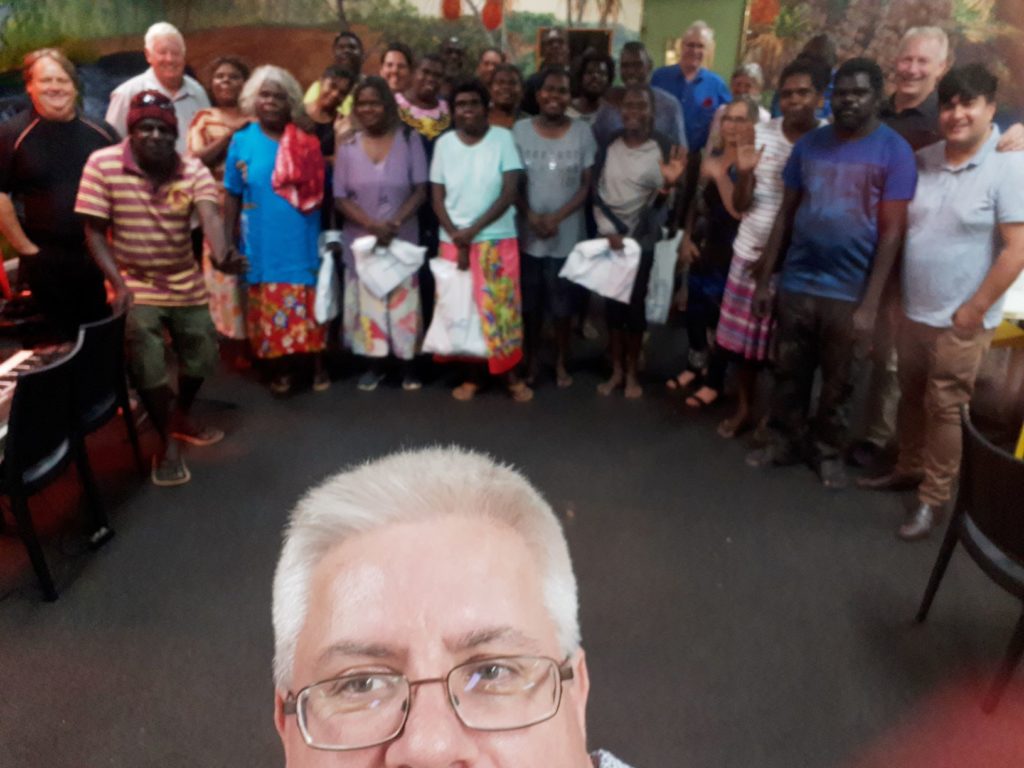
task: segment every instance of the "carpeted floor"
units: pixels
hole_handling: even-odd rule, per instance
[[[194,482],[179,489],[159,489],[137,480],[120,423],[89,439],[117,537],[99,553],[86,553],[74,530],[75,475],[35,502],[62,598],[55,604],[42,603],[19,543],[9,527],[0,539],[0,761],[2,768],[224,766],[267,768],[283,763],[272,723],[270,584],[283,522],[295,499],[314,482],[343,466],[402,447],[454,442],[487,451],[524,469],[565,520],[581,588],[582,621],[592,680],[588,738],[640,768],[777,768],[851,766],[1024,766],[1022,673],[1000,713],[984,719],[976,708],[990,665],[1001,656],[1019,614],[1019,604],[984,577],[963,553],[956,555],[927,625],[910,623],[936,553],[937,541],[908,547],[892,537],[901,513],[897,497],[854,491],[827,493],[803,467],[760,473],[743,465],[743,441],[724,442],[713,429],[723,410],[682,414],[681,402],[662,393],[660,382],[669,365],[652,371],[647,397],[638,403],[595,395],[596,371],[582,371],[570,391],[543,386],[532,404],[516,405],[494,390],[467,404],[456,403],[440,383],[411,394],[389,385],[371,394],[357,392],[351,375],[326,392],[274,402],[254,379],[224,372],[205,388],[200,411],[229,432],[223,444],[188,453]]]

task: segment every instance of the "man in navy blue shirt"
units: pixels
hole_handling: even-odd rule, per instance
[[[649,83],[654,87],[668,92],[678,100],[681,106],[689,152],[680,210],[686,210],[697,184],[701,158],[701,150],[706,146],[713,118],[720,105],[731,102],[732,98],[729,87],[721,77],[703,66],[706,55],[714,46],[714,32],[704,21],[695,21],[683,35],[678,65],[672,65],[656,68]]]
[[[806,457],[828,488],[843,488],[847,481],[840,454],[846,439],[849,403],[853,385],[854,350],[871,339],[883,289],[900,250],[906,227],[906,210],[916,188],[916,164],[910,145],[877,117],[883,97],[884,77],[875,61],[852,58],[836,71],[832,103],[835,122],[809,133],[796,144],[783,173],[786,193],[757,270],[754,310],[763,314],[768,308],[770,282],[779,257],[786,252],[779,277],[775,385],[769,417],[772,438],[766,447],[747,456],[752,467],[792,463]],[[822,387],[813,424],[808,418],[814,375],[821,368]]]

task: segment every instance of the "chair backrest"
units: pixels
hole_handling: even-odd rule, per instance
[[[4,461],[8,483],[19,483],[41,479],[49,470],[63,465],[64,458],[70,455],[70,444],[74,421],[74,405],[73,396],[76,357],[82,346],[81,332],[77,344],[67,356],[46,365],[19,375],[12,400],[6,440],[4,447]]]
[[[125,359],[124,350],[125,314],[120,314],[81,326],[82,342],[76,365],[75,396],[79,417],[85,421],[84,425],[88,431],[97,426],[97,417],[105,422],[116,410],[116,395],[125,385]]]
[[[962,411],[963,455],[960,493],[967,493],[965,511],[980,531],[1004,553],[1024,565],[1024,462],[996,446],[980,433],[971,420],[969,411],[965,406]]]

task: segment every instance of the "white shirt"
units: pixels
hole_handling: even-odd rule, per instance
[[[124,82],[112,92],[105,120],[117,130],[122,137],[127,137],[127,117],[131,100],[137,94],[146,90],[156,90],[170,98],[174,105],[178,126],[176,150],[180,156],[186,152],[187,132],[196,113],[200,110],[211,106],[205,90],[195,79],[184,74],[181,88],[175,93],[170,92],[160,83],[151,67],[144,72]]]

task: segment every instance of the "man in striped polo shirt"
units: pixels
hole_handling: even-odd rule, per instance
[[[172,100],[157,91],[145,91],[132,98],[127,119],[128,139],[93,153],[85,165],[74,210],[86,219],[86,237],[91,253],[114,290],[114,313],[127,311],[127,341],[133,382],[162,439],[162,451],[153,459],[152,482],[162,486],[186,484],[191,476],[181,456],[180,440],[196,445],[210,445],[224,438],[221,430],[197,427],[189,420],[189,410],[205,377],[213,372],[217,358],[217,345],[202,274],[193,258],[190,237],[190,217],[195,210],[212,248],[214,263],[223,271],[240,272],[247,268],[244,258],[226,244],[218,208],[218,189],[208,169],[193,157],[179,157],[174,147],[178,129]],[[165,328],[178,357],[179,383],[176,405],[165,362]]]

